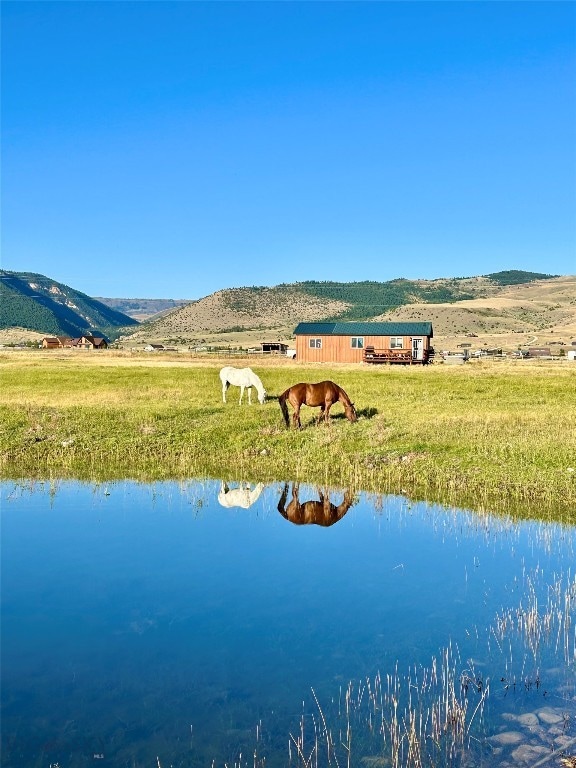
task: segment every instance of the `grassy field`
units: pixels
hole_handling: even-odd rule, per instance
[[[576,364],[551,362],[513,363],[476,362],[457,367],[438,365],[419,367],[308,366],[279,358],[232,360],[235,366],[251,365],[264,382],[269,398],[264,405],[238,405],[239,390],[231,388],[227,404],[222,403],[218,369],[231,361],[135,356],[118,353],[11,352],[0,355],[1,396],[0,473],[3,478],[73,478],[96,481],[132,478],[142,481],[202,477],[258,481],[295,480],[380,493],[394,493],[476,509],[576,522]],[[360,420],[354,425],[344,419],[341,405],[334,406],[331,426],[311,424],[315,410],[303,408],[303,430],[286,431],[276,398],[285,388],[299,381],[317,381],[327,378],[335,379],[354,400]]]

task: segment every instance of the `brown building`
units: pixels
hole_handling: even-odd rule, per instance
[[[68,348],[73,346],[73,339],[66,337],[61,336],[57,337],[44,337],[42,341],[42,348],[47,349],[57,349]]]
[[[47,349],[80,348],[81,349],[106,349],[108,346],[108,341],[105,337],[89,335],[82,335],[84,336],[74,338],[64,337],[44,337],[42,341],[42,348]]]
[[[549,347],[530,347],[528,350],[528,357],[535,358],[533,357],[546,358],[552,357],[551,351]]]
[[[304,322],[298,325],[294,331],[296,338],[296,359],[305,362],[349,362],[419,364],[427,363],[432,349],[430,341],[433,336],[432,324],[427,322]]]
[[[108,346],[108,342],[106,338],[101,336],[85,335],[74,339],[74,347],[86,349],[106,349]]]

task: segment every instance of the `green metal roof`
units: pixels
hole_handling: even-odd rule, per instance
[[[294,335],[333,335],[356,336],[426,336],[433,337],[432,322],[303,322],[298,324],[294,331]]]

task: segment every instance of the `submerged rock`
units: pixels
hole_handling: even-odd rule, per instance
[[[528,728],[532,728],[538,726],[540,722],[537,716],[533,713],[525,713],[517,717],[517,721],[524,726]]]
[[[502,718],[507,721],[511,721],[516,722],[527,728],[537,727],[540,723],[540,722],[536,714],[532,713],[526,713],[518,715],[513,713],[503,713]]]
[[[513,750],[511,754],[514,762],[518,764],[526,764],[531,766],[538,760],[550,754],[550,749],[544,746],[539,746],[528,744],[522,744]]]
[[[551,725],[559,723],[563,721],[563,716],[561,710],[550,707],[545,707],[536,711],[536,715],[537,715],[541,722]]]
[[[525,737],[522,733],[515,731],[507,731],[490,737],[491,742],[502,746],[518,744],[524,741]]]

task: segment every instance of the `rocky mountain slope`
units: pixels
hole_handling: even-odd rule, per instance
[[[7,329],[16,327],[51,335],[65,335],[75,337],[92,330],[112,334],[114,329],[137,325],[137,321],[78,291],[41,274],[0,270],[0,329]]]

